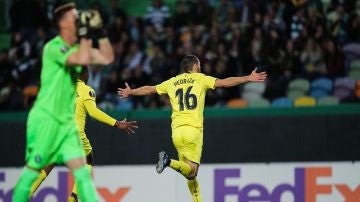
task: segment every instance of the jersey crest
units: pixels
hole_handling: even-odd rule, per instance
[[[68,47],[64,46],[59,50],[63,53],[65,53],[70,49]]]
[[[89,93],[90,98],[91,97],[95,97],[96,95],[94,90],[90,90]]]

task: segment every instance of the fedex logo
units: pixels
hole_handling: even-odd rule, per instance
[[[360,202],[360,184],[355,189],[351,189],[347,184],[319,184],[316,179],[332,177],[332,167],[312,167],[308,168],[295,168],[294,184],[280,183],[271,190],[269,190],[264,186],[258,183],[249,184],[242,186],[228,186],[225,182],[226,179],[237,178],[241,177],[241,169],[217,169],[214,171],[215,177],[215,190],[214,194],[215,202],[225,202],[225,196],[231,195],[237,197],[238,202],[281,202],[281,198],[284,193],[288,193],[292,194],[295,202],[316,202],[316,197],[321,194],[326,195],[330,195],[335,191],[340,193],[344,202]],[[254,196],[253,192],[257,192],[256,196]]]
[[[40,187],[30,201],[33,202],[44,202],[46,197],[51,195],[56,198],[59,202],[63,201],[67,201],[68,196],[71,192],[74,180],[70,172],[58,172],[57,188],[40,186]],[[96,187],[99,196],[103,198],[103,201],[110,202],[121,202],[124,197],[130,189],[129,187],[120,187],[114,192],[110,191],[107,187]],[[0,186],[0,201],[7,202],[11,202],[13,194],[13,189],[7,191],[3,190]],[[0,184],[6,182],[6,176],[4,172],[0,172]]]

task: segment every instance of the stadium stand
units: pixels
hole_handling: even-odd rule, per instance
[[[135,6],[133,1],[103,1],[77,2],[80,8],[91,8],[100,10],[109,34],[116,56],[115,63],[100,71],[95,67],[91,67],[89,84],[98,91],[98,105],[108,109],[159,108],[168,107],[169,103],[164,99],[155,97],[145,98],[136,98],[124,101],[117,98],[116,90],[127,82],[133,87],[158,83],[178,73],[180,59],[187,54],[197,54],[201,60],[203,73],[220,78],[235,75],[246,75],[256,67],[269,73],[269,79],[262,88],[260,92],[246,86],[208,92],[206,106],[229,106],[229,101],[241,98],[246,99],[249,107],[261,103],[267,106],[292,106],[296,99],[303,96],[311,96],[321,105],[327,103],[328,97],[334,95],[340,103],[359,102],[360,89],[355,87],[355,82],[360,80],[360,2],[355,0],[343,1],[333,0],[275,1],[245,0],[235,1],[229,0],[215,1],[199,0],[167,1],[155,0],[151,3],[147,1],[140,7]],[[51,27],[49,17],[57,1],[23,1],[15,0],[2,2],[0,8],[6,16],[1,18],[6,26],[1,28],[0,39],[0,110],[26,110],[31,106],[33,90],[29,99],[28,87],[39,86],[39,77],[41,69],[41,57],[43,44],[56,33]]]

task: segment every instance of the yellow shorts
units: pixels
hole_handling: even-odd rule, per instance
[[[198,164],[200,164],[201,154],[202,154],[203,140],[203,130],[201,129],[189,126],[181,126],[174,129],[173,129],[172,133],[172,137],[173,143],[178,153],[179,159],[179,160],[183,160],[185,157],[188,161],[189,160]]]

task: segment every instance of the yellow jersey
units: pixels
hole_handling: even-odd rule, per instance
[[[156,86],[156,90],[159,95],[166,94],[169,96],[172,108],[172,130],[180,126],[186,125],[198,128],[203,128],[203,112],[204,108],[206,91],[209,89],[215,89],[215,84],[216,78],[199,73],[184,73],[174,77],[173,77]]]
[[[84,144],[88,144],[88,140],[86,136],[85,130],[86,118],[87,114],[99,121],[114,127],[116,120],[106,114],[100,110],[96,107],[96,96],[95,92],[90,86],[86,85],[83,81],[79,80],[78,80],[77,84],[76,107],[75,112],[75,116],[76,122],[78,126],[80,134],[80,137]]]

